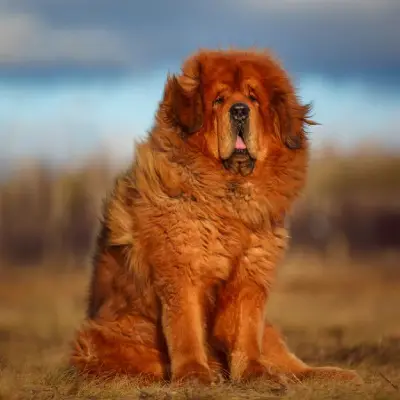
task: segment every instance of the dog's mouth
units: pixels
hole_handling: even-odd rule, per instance
[[[229,158],[223,160],[223,164],[226,169],[236,174],[241,174],[242,176],[246,176],[252,173],[255,166],[255,160],[250,155],[246,143],[246,137],[248,137],[248,123],[242,123],[240,124],[236,123],[232,123],[232,133],[236,134],[236,138],[234,147],[232,153]]]
[[[240,154],[244,154],[248,153],[247,147],[245,143],[244,134],[245,127],[242,125],[236,127],[236,140],[234,149],[234,153]]]

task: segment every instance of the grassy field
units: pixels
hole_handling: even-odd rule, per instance
[[[218,385],[208,388],[157,386],[142,388],[135,381],[121,380],[109,382],[87,382],[79,380],[66,364],[69,343],[76,329],[84,316],[85,298],[90,271],[60,268],[38,267],[26,268],[22,270],[0,270],[0,400],[27,399],[201,399],[323,399],[327,398],[344,399],[400,399],[400,271],[371,260],[367,263],[343,265],[338,261],[323,262],[308,255],[291,257],[282,267],[269,307],[269,317],[281,327],[292,349],[311,364],[332,364],[350,367],[359,371],[366,383],[361,387],[316,383],[290,385],[286,390],[273,387],[266,382],[260,382],[249,385]]]

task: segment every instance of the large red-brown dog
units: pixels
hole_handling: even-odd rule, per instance
[[[234,381],[263,377],[275,379],[285,376],[298,378],[319,377],[342,380],[359,380],[356,372],[330,367],[310,367],[290,353],[277,331],[265,319],[265,309],[277,264],[283,256],[287,238],[283,220],[305,183],[308,155],[308,147],[305,126],[313,123],[309,118],[310,106],[301,104],[285,71],[266,51],[200,51],[184,62],[181,75],[168,77],[163,98],[156,115],[155,124],[147,139],[137,146],[132,167],[117,179],[114,189],[106,204],[95,257],[87,324],[78,333],[71,361],[81,372],[98,375],[121,374],[146,377],[150,380],[170,379],[179,381],[192,378],[207,384],[223,371]]]

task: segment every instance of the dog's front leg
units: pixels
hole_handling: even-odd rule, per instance
[[[235,267],[232,275],[220,293],[217,305],[217,313],[213,333],[213,338],[218,346],[227,354],[229,364],[231,379],[236,380],[246,380],[263,376],[271,379],[280,381],[279,377],[271,369],[269,365],[263,362],[262,351],[262,338],[265,325],[265,310],[270,287],[273,281],[275,266],[283,253],[284,245],[284,240],[273,232],[261,236],[253,235],[251,245]]]
[[[240,280],[236,278],[229,282],[220,294],[218,309],[213,335],[219,347],[227,353],[231,379],[235,380],[248,379],[252,377],[263,375],[268,373],[265,367],[260,364],[261,356],[261,341],[264,323],[265,306],[267,297],[267,293],[266,289],[249,280]]]
[[[192,284],[190,280],[178,271],[184,271],[184,267],[180,268],[176,268],[176,274],[172,274],[168,277],[158,278],[157,283],[157,292],[161,301],[162,313],[162,325],[168,348],[169,355],[171,362],[171,377],[173,381],[196,380],[205,383],[211,383],[211,373],[208,365],[206,352],[204,342],[203,311],[200,305],[200,290]]]

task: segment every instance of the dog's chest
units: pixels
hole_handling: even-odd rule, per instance
[[[222,199],[225,208],[236,218],[240,220],[251,230],[259,230],[265,228],[265,224],[269,221],[269,203],[268,198],[257,191],[253,184],[246,182],[248,183],[237,185],[231,183],[228,188],[227,196]]]
[[[198,239],[199,249],[194,249],[197,253],[193,260],[196,273],[207,279],[226,280],[231,273],[232,269],[237,262],[243,255],[248,247],[250,232],[240,221],[221,218],[209,218],[205,219],[198,219],[196,224],[198,228],[199,235]]]

